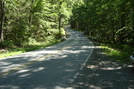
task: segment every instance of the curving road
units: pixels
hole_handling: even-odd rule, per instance
[[[45,48],[21,54],[9,57],[3,58],[0,59],[0,89],[74,89],[73,87],[69,87],[68,84],[73,83],[73,82],[77,77],[77,76],[81,70],[82,70],[84,65],[85,65],[91,54],[93,49],[93,45],[91,41],[81,33],[77,31],[74,31],[68,28],[70,27],[68,25],[65,29],[69,32],[70,35],[68,39],[67,40],[52,46]]]

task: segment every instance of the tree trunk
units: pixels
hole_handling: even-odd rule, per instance
[[[1,15],[0,22],[0,40],[3,41],[4,39],[3,40],[3,35],[4,23],[4,1],[2,0],[0,2],[0,7],[1,5],[0,9],[1,11],[0,17]]]
[[[124,1],[121,7],[121,19],[120,22],[121,20],[120,24],[121,22],[120,27],[121,28],[125,27],[126,18],[126,14],[125,11],[126,13],[125,7],[125,3]],[[119,38],[119,44],[122,44],[124,39],[125,32],[125,28],[123,31],[120,31]]]
[[[112,19],[111,23],[112,33],[112,43],[115,44],[115,30],[114,25],[114,21]]]
[[[59,28],[59,34],[58,38],[61,38],[61,12],[60,11],[62,3],[60,0],[59,7],[59,13],[58,14],[59,18],[58,19],[59,25],[58,30]]]
[[[132,25],[134,31],[134,1],[132,0],[131,1],[131,3],[133,11],[132,20]]]
[[[31,5],[29,15],[29,23],[31,26],[32,22],[32,18],[33,12],[32,12],[34,1],[35,0],[32,0],[31,3]]]

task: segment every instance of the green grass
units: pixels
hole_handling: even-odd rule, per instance
[[[107,55],[108,56],[113,60],[122,62],[129,63],[130,61],[130,56],[132,53],[133,52],[133,48],[130,47],[126,45],[117,45],[105,44],[101,44],[101,46],[105,51]]]
[[[8,48],[8,50],[4,52],[1,52],[0,50],[0,58],[6,57],[18,54],[23,53],[30,51],[32,51],[38,49],[44,48],[55,44],[60,42],[62,40],[55,38],[55,35],[52,35],[55,34],[59,33],[59,31],[55,29],[56,30],[52,29],[51,32],[54,33],[53,34],[49,36],[45,38],[47,39],[43,42],[38,42],[34,40],[32,40],[28,43],[29,44],[23,47],[16,47],[16,46]],[[65,30],[63,29],[62,28],[61,33],[62,36],[65,35]]]
[[[52,45],[57,44],[55,43],[61,42],[59,40],[55,41],[57,40],[52,40],[54,41],[44,43],[42,42],[41,44],[41,42],[37,44],[33,45],[29,45],[24,47],[13,47],[4,52],[0,52],[0,58],[6,57],[18,54],[23,53],[30,51],[32,51],[38,49],[44,48],[49,46]]]

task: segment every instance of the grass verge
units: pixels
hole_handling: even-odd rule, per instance
[[[46,43],[42,42],[38,43],[39,44],[30,45],[22,47],[13,47],[7,50],[3,51],[0,52],[0,58],[2,58],[14,55],[27,52],[30,51],[32,51],[38,49],[44,48],[55,44],[61,42],[58,40],[54,40],[50,42],[44,42]]]
[[[53,34],[59,34],[58,32],[60,31],[57,30],[51,30],[50,32],[54,33],[52,34],[51,35],[46,37],[44,41],[46,42],[38,42],[34,40],[32,40],[28,43],[29,44],[23,47],[19,47],[13,46],[15,47],[8,47],[10,48],[0,50],[0,58],[6,57],[18,54],[23,53],[30,51],[32,51],[38,49],[44,48],[55,44],[61,42],[61,39],[56,38],[56,35]],[[61,33],[60,33],[63,37],[64,36],[66,32],[65,31],[64,29],[61,29]]]
[[[105,51],[107,56],[111,57],[112,59],[113,60],[122,62],[129,63],[130,61],[130,56],[132,53],[134,49],[127,45],[122,45],[108,44],[101,44],[101,46]]]

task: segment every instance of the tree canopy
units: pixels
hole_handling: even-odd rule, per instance
[[[106,42],[110,43],[123,44],[134,45],[134,1],[132,0],[83,0],[83,3],[75,5],[74,4],[73,10],[73,14],[71,18],[71,24],[72,28],[83,31],[88,35],[101,42]]]
[[[71,14],[71,8],[73,4],[74,1],[72,0],[0,0],[0,41],[5,41],[14,45],[21,46],[31,41],[36,40],[37,42],[44,41],[48,36],[53,35],[57,36],[59,34],[53,34],[52,30],[53,31],[57,31],[58,29],[60,33],[60,29],[67,24],[68,24],[69,18]]]
[[[61,36],[61,28],[70,23],[72,28],[83,31],[89,36],[101,42],[106,42],[111,43],[133,45],[134,43],[134,1],[132,0],[27,0],[0,0],[0,42],[1,44],[4,40],[7,44],[12,44],[14,45],[21,46],[29,43],[33,41],[35,41],[39,42],[47,40],[47,37],[54,35],[55,38],[60,38]],[[52,31],[57,31],[57,33],[56,34]]]

